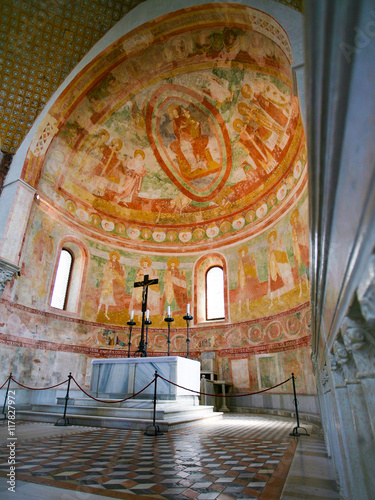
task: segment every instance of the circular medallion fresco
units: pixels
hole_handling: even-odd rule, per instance
[[[175,246],[184,251],[208,248],[236,242],[261,230],[278,218],[290,207],[293,198],[306,187],[306,157],[304,137],[297,99],[292,93],[291,71],[292,55],[287,37],[281,26],[268,15],[246,6],[215,4],[175,12],[134,30],[109,47],[80,73],[54,105],[40,128],[40,138],[32,143],[23,176],[54,206],[87,231],[126,240],[132,248],[154,247],[155,251],[168,251]]]

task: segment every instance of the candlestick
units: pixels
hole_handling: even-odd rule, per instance
[[[189,356],[189,346],[190,342],[189,333],[189,324],[190,322],[193,318],[193,316],[190,316],[189,312],[187,315],[183,317],[187,324],[187,337],[186,341],[187,345],[187,353],[186,358],[190,357]],[[190,304],[188,304],[188,309],[191,309],[189,308]]]
[[[168,325],[168,338],[167,342],[168,348],[168,357],[170,354],[170,342],[171,344],[170,337],[170,325],[174,320],[174,318],[171,318],[170,315],[170,311],[168,311],[168,317],[164,319],[165,323],[166,321]],[[170,306],[168,306],[168,309],[170,309]]]
[[[136,323],[131,319],[128,323],[127,321],[127,325],[129,325],[129,334],[128,351],[128,359],[130,356],[130,352],[131,340],[132,328]]]
[[[148,326],[152,324],[152,322],[147,319],[145,321],[146,328],[145,345],[145,357],[147,357],[147,353],[148,339]],[[147,312],[149,312],[148,310]]]

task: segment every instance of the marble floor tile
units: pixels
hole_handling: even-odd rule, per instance
[[[191,428],[181,429],[159,436],[144,436],[142,431],[113,429],[72,427],[54,429],[48,424],[18,424],[20,438],[17,442],[17,496],[7,491],[6,473],[9,469],[6,453],[0,452],[0,498],[5,500],[9,498],[73,500],[109,497],[136,499],[212,499],[227,500],[245,498],[252,499],[261,497],[266,500],[308,498],[338,498],[329,459],[326,454],[323,441],[317,437],[300,439],[289,437],[294,422],[263,417],[256,417],[230,414],[219,421],[200,424]],[[289,477],[285,477],[291,463]],[[46,430],[43,438],[41,426]],[[309,493],[311,497],[300,496]],[[0,443],[2,438],[0,425]]]

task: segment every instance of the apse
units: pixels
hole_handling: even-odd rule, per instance
[[[135,324],[132,341],[135,350],[141,335],[141,289],[133,286],[146,275],[159,282],[149,287],[148,306],[150,317],[148,356],[166,354],[167,328],[165,319],[169,307],[174,320],[171,330],[171,353],[182,356],[186,355],[186,310],[191,306],[190,356],[198,360],[207,352],[215,358],[216,376],[229,382],[234,391],[263,389],[284,380],[294,370],[299,390],[306,395],[315,394],[310,358],[309,254],[306,145],[295,73],[294,49],[285,28],[270,14],[245,5],[220,3],[195,6],[168,13],[121,34],[90,58],[55,97],[33,135],[23,164],[22,179],[39,195],[33,202],[22,249],[20,276],[8,284],[3,294],[2,313],[19,344],[18,351],[8,349],[11,356],[27,356],[28,377],[42,376],[51,383],[60,378],[67,365],[80,367],[80,381],[88,386],[92,358],[126,356],[129,331],[127,324],[133,311]],[[223,313],[217,318],[207,317],[207,272],[215,266],[223,271]],[[72,262],[63,306],[50,305],[61,253],[69,252]],[[51,359],[55,370],[42,374],[41,367]]]

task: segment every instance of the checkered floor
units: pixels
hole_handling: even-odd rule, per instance
[[[82,428],[82,432],[34,440],[18,440],[16,450],[17,463],[16,470],[18,479],[74,490],[84,491],[117,498],[128,498],[133,495],[169,499],[233,499],[280,498],[274,487],[267,492],[267,487],[278,465],[285,475],[295,449],[295,439],[288,437],[294,423],[269,418],[234,416],[230,415],[214,423],[204,423],[191,428],[178,430],[158,436],[145,436],[142,431],[109,429],[90,429]],[[0,475],[4,477],[9,468],[7,461],[8,453],[3,447],[0,456]]]

